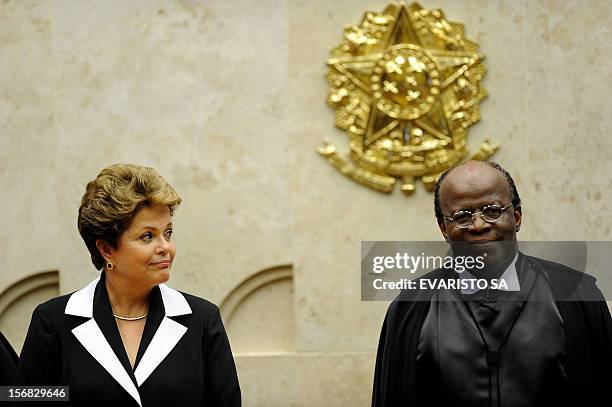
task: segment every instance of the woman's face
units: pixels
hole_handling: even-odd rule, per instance
[[[169,274],[176,250],[172,235],[172,219],[169,208],[165,206],[158,206],[150,207],[144,206],[135,216],[129,228],[125,230],[118,240],[116,249],[110,249],[110,260],[115,267],[111,270],[107,270],[107,276],[119,277],[135,287],[152,287],[165,282],[169,279]]]

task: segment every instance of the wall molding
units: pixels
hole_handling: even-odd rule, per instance
[[[223,319],[227,323],[231,319],[233,314],[243,301],[256,291],[267,285],[277,281],[286,279],[293,280],[293,269],[291,264],[286,264],[265,269],[250,276],[237,285],[223,300],[219,308]]]
[[[51,270],[37,273],[26,277],[14,283],[5,289],[0,294],[0,316],[2,316],[9,307],[23,297],[35,291],[52,286],[59,288],[59,270]]]

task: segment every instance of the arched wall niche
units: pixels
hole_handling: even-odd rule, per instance
[[[221,303],[220,309],[230,340],[233,352],[238,355],[251,355],[277,353],[295,352],[295,330],[293,270],[291,265],[283,265],[265,269],[255,273],[236,286]]]
[[[51,270],[33,274],[15,282],[0,293],[0,329],[18,353],[21,351],[33,311],[37,305],[59,295],[59,274],[58,270]]]

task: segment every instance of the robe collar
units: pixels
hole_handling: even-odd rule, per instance
[[[500,290],[505,291],[520,291],[520,284],[517,271],[517,261],[519,257],[519,253],[518,250],[513,259],[510,263],[506,269],[499,278],[500,281],[504,280],[508,288],[500,288]],[[458,274],[460,279],[475,279],[477,278],[466,270]],[[461,289],[461,293],[469,295],[476,293],[480,291],[480,289],[476,287],[472,289],[469,288]]]
[[[89,319],[72,330],[75,336],[93,358],[142,406],[138,389],[171,351],[187,331],[187,327],[169,318],[193,313],[183,294],[163,284],[153,288],[149,296],[149,312],[136,358],[135,370],[132,370],[115,321],[109,301],[103,272],[101,276],[70,296],[64,313]]]

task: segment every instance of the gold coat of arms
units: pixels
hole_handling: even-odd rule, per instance
[[[478,52],[478,44],[464,37],[464,25],[447,21],[440,9],[427,10],[415,3],[409,6],[389,5],[382,13],[366,12],[359,24],[345,27],[343,42],[332,50],[332,58],[327,61],[329,68],[327,78],[330,87],[328,102],[336,111],[335,125],[349,134],[350,160],[342,157],[330,143],[318,149],[341,173],[364,185],[381,192],[391,192],[397,180],[401,182],[401,190],[408,195],[414,192],[416,179],[420,178],[427,190],[432,191],[440,173],[469,157],[469,152],[466,145],[468,128],[480,119],[479,103],[488,95],[481,83],[486,72],[482,56]],[[485,141],[471,158],[485,160],[495,153],[498,147]]]

